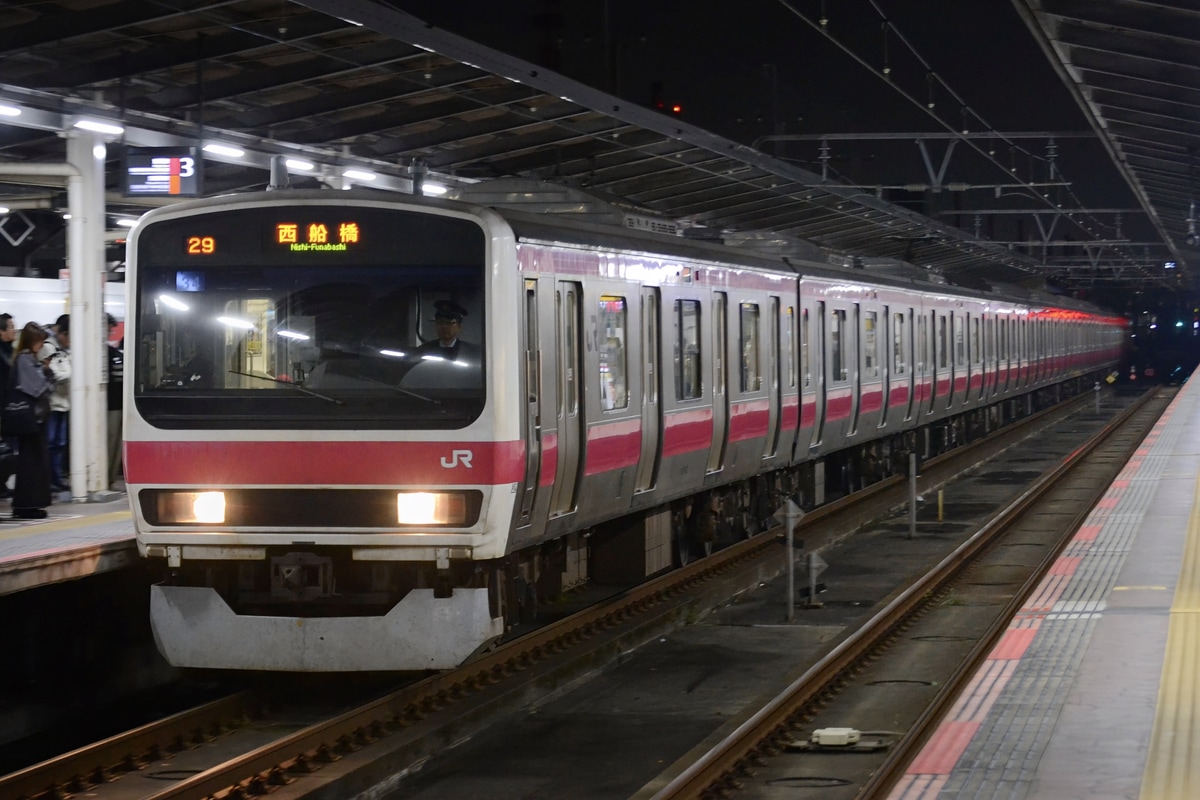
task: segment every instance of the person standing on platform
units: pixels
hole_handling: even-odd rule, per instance
[[[115,344],[110,340],[107,347],[108,360],[107,409],[107,422],[109,485],[111,489],[117,489],[116,483],[122,478],[122,447],[123,367],[123,339]],[[110,337],[118,323],[110,313],[107,318]]]
[[[5,313],[0,313],[0,409],[6,404],[13,360],[14,343],[17,333],[12,315]],[[8,436],[0,428],[0,437],[13,455],[17,452],[18,440],[16,436]],[[0,499],[11,498],[12,494],[6,483],[9,473],[4,472],[0,484]]]
[[[12,504],[14,518],[38,519],[47,517],[46,509],[52,502],[50,487],[50,465],[46,436],[45,423],[37,426],[35,432],[19,436],[19,446],[16,468],[16,478]],[[29,322],[22,330],[14,355],[9,395],[14,387],[36,401],[54,391],[53,373],[39,359],[47,338],[46,330],[35,322]]]
[[[8,379],[11,371],[13,356],[14,344],[17,334],[12,315],[3,312],[0,316],[0,382],[0,408],[6,399]]]
[[[69,427],[71,366],[70,353],[70,328],[69,315],[61,315],[55,325],[55,344],[47,341],[41,356],[54,375],[55,387],[50,397],[50,413],[46,433],[51,469],[50,477],[51,491],[55,493],[67,491],[69,487]],[[44,350],[51,350],[48,356]]]

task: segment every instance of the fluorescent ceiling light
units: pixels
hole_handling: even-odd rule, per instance
[[[285,160],[285,164],[289,169],[293,169],[299,171],[310,171],[314,169],[314,163],[309,162],[298,159],[289,159],[291,158]]]
[[[237,158],[245,155],[245,151],[236,147],[215,143],[204,145],[203,150],[213,154]]]
[[[158,299],[167,306],[176,310],[183,311],[189,310],[189,306],[185,303],[167,294],[162,294]]]
[[[8,116],[13,117],[18,116],[22,113],[21,109],[11,106],[0,104],[0,116]]]
[[[124,132],[124,128],[116,124],[87,119],[82,119],[74,122],[74,127],[94,132],[114,135],[118,135]]]
[[[446,186],[436,183],[429,183],[427,182],[422,185],[423,192],[428,195],[444,195],[448,190]]]
[[[0,206],[0,215],[4,215],[8,214],[10,210],[8,207]]]
[[[133,227],[137,221],[133,219],[117,219],[115,224],[119,226],[129,227]]]
[[[350,179],[370,181],[375,180],[376,176],[375,174],[370,172],[356,169],[348,169],[343,172],[343,177],[352,178]]]
[[[249,330],[255,328],[254,324],[248,321],[230,317],[222,316],[217,318],[217,321],[227,326],[242,329]]]
[[[278,330],[277,335],[286,338],[297,340],[309,340],[310,336],[298,332],[287,330]]]

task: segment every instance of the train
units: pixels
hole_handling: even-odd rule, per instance
[[[581,584],[642,580],[704,553],[716,536],[761,532],[777,506],[790,498],[807,508],[903,469],[911,452],[925,457],[1004,424],[1067,392],[1088,390],[1118,365],[1128,336],[1127,320],[1068,299],[960,288],[910,274],[890,274],[694,239],[609,219],[445,198],[307,189],[285,189],[189,201],[148,212],[128,239],[124,461],[138,551],[157,571],[149,609],[156,645],[170,664],[185,668],[295,672],[427,671],[456,667],[531,619],[539,604]],[[443,329],[454,330],[461,342],[437,348]]]

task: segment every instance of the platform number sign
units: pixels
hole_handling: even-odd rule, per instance
[[[127,147],[125,151],[125,196],[195,197],[202,195],[202,162],[196,147],[171,147],[167,148]]]

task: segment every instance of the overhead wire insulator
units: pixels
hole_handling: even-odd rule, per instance
[[[890,75],[889,40],[889,35],[890,23],[885,20],[882,24],[882,31],[883,61],[882,72],[885,76]]]

